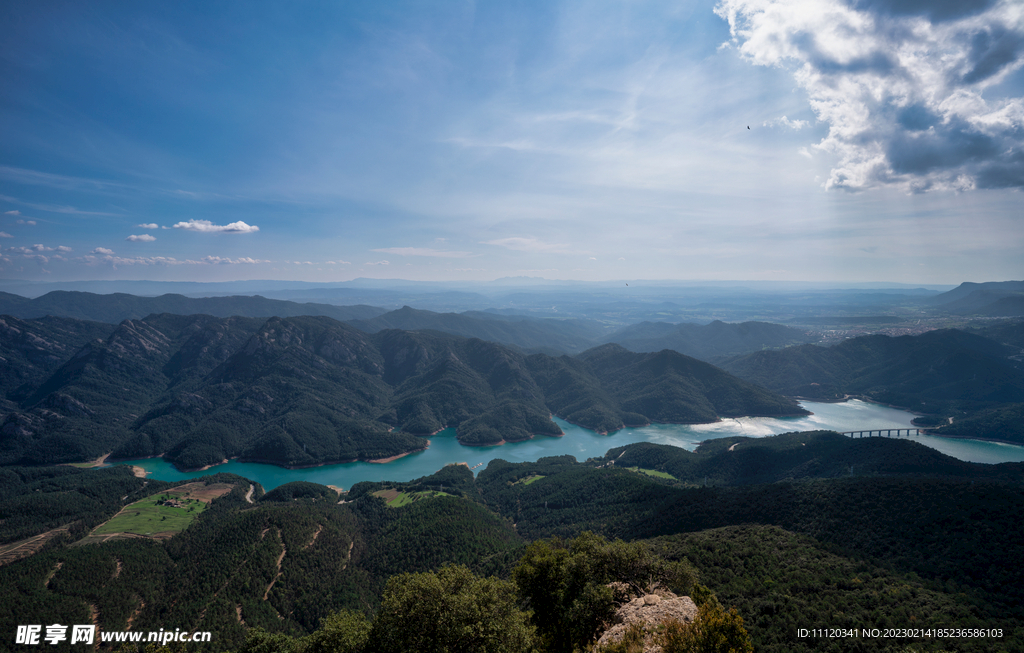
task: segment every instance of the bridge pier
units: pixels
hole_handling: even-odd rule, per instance
[[[863,431],[856,431],[842,432],[841,434],[852,438],[875,437],[877,433],[877,437],[899,437],[903,436],[903,431],[906,430],[906,436],[917,435],[921,435],[921,429],[917,428],[909,428],[905,429],[899,428],[897,429],[886,429]],[[895,430],[895,436],[892,435]]]

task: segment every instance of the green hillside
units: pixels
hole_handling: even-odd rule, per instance
[[[383,634],[367,625],[386,626],[395,637],[407,631],[402,620],[390,622],[391,602],[402,583],[432,583],[433,574],[460,574],[462,587],[476,587],[474,578],[492,575],[518,581],[502,590],[518,594],[508,606],[546,606],[542,616],[521,616],[539,628],[538,651],[560,651],[573,642],[553,636],[552,627],[570,622],[579,638],[616,599],[599,588],[611,579],[661,578],[680,585],[702,605],[735,606],[757,651],[848,649],[852,642],[798,637],[797,628],[965,627],[1004,630],[1003,638],[859,639],[859,650],[878,651],[912,644],[927,650],[1014,650],[1024,626],[1019,525],[1024,516],[1021,464],[979,465],[921,453],[916,443],[886,439],[851,440],[827,433],[804,433],[712,444],[693,452],[649,444],[630,445],[583,464],[565,456],[518,464],[495,460],[476,477],[462,464],[407,483],[360,483],[339,499],[335,491],[312,483],[292,483],[251,503],[245,499],[248,482],[221,474],[203,482],[234,482],[235,490],[211,502],[186,529],[163,543],[139,539],[67,546],[84,531],[59,539],[26,558],[0,566],[0,623],[78,623],[93,614],[105,630],[149,630],[167,626],[216,632],[217,641],[203,650],[236,650],[262,641],[267,650],[301,652],[319,638],[357,632],[369,651]],[[4,525],[18,501],[33,496],[37,511],[66,505],[65,492],[85,491],[100,499],[98,515],[134,501],[122,487],[141,489],[146,482],[119,471],[65,468],[3,469]],[[402,614],[448,605],[440,597],[461,595],[455,585],[438,596],[421,588]],[[384,489],[397,495],[430,497],[391,508],[380,495]],[[704,489],[684,478],[716,467],[722,470]],[[631,472],[626,464],[672,471],[680,480]],[[854,474],[834,478],[831,456],[854,465]]]
[[[1009,357],[1017,353],[1016,349],[973,334],[949,329],[928,332],[919,336],[890,337],[881,335],[852,338],[829,348],[807,345],[776,351],[764,351],[735,358],[722,363],[723,368],[740,377],[786,395],[826,400],[840,398],[847,394],[860,394],[880,402],[906,407],[919,412],[972,411],[1002,403],[1024,401],[1024,377],[1019,363]]]
[[[29,356],[13,357],[12,384],[27,379],[6,395],[9,409],[0,428],[0,465],[85,461],[113,451],[115,459],[163,455],[181,468],[199,468],[231,458],[293,466],[387,458],[422,449],[427,444],[419,437],[453,426],[462,444],[483,445],[526,440],[537,435],[561,435],[550,414],[603,431],[654,421],[691,423],[712,422],[725,416],[803,414],[794,402],[740,380],[712,366],[671,351],[638,355],[608,344],[573,358],[522,354],[495,343],[436,332],[387,329],[369,334],[327,317],[258,318],[159,314],[120,323],[105,339],[91,339],[78,349],[49,347],[46,368],[32,363]],[[82,341],[99,330],[88,322],[80,327]],[[22,342],[11,336],[9,350]],[[65,331],[76,323],[63,321]]]
[[[589,350],[576,357],[555,358],[539,355],[529,357],[527,362],[539,385],[545,389],[549,409],[568,421],[603,432],[615,430],[627,425],[640,425],[652,422],[679,423],[702,423],[714,421],[721,417],[749,415],[774,416],[807,414],[795,403],[750,383],[742,382],[712,365],[669,350],[648,354],[632,353],[617,345],[611,344]]]
[[[973,415],[958,418],[951,424],[935,429],[938,435],[988,439],[993,439],[1015,443],[1024,444],[1024,403],[1012,403],[983,410]]]

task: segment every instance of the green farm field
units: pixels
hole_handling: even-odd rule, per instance
[[[386,499],[388,507],[398,508],[412,503],[419,500],[436,497],[445,496],[454,496],[444,492],[430,490],[415,492],[401,492],[394,489],[376,491],[373,496],[378,496]]]
[[[150,535],[156,533],[176,532],[187,528],[197,516],[207,508],[207,504],[200,500],[167,493],[162,493],[148,497],[126,507],[109,521],[97,528],[92,535],[100,535],[116,533],[130,533],[138,535]],[[178,505],[159,505],[168,499],[172,500]]]
[[[672,480],[678,480],[672,475],[662,471],[633,467],[628,468],[628,470],[648,475],[654,477]]]
[[[545,478],[545,476],[536,474],[519,480],[514,483],[515,484],[529,485],[541,479]]]

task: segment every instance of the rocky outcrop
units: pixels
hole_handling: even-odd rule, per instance
[[[697,616],[698,608],[689,596],[677,596],[671,592],[663,589],[657,589],[655,593],[641,596],[621,605],[616,611],[612,624],[602,635],[594,647],[594,651],[599,651],[605,646],[619,642],[628,628],[636,622],[644,625],[648,634],[645,640],[644,653],[661,653],[661,646],[654,642],[652,635],[657,627],[666,621],[675,620],[687,623],[692,622]]]

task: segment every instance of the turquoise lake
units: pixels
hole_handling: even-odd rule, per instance
[[[425,450],[388,463],[358,462],[291,470],[271,465],[233,461],[199,472],[181,472],[160,458],[117,462],[142,467],[155,479],[175,481],[223,472],[234,473],[260,483],[266,491],[292,481],[308,481],[347,489],[359,481],[406,481],[431,474],[447,464],[464,462],[480,471],[493,459],[502,459],[512,462],[534,461],[542,457],[570,454],[580,461],[604,455],[609,448],[637,442],[651,442],[681,447],[692,451],[703,440],[733,436],[761,437],[789,432],[826,429],[840,431],[912,428],[913,413],[856,400],[841,403],[800,402],[813,415],[790,418],[740,418],[702,425],[654,424],[646,427],[628,428],[605,435],[553,418],[566,434],[558,438],[538,436],[529,441],[485,447],[470,447],[459,444],[452,428],[429,437],[430,446]],[[1024,447],[983,441],[950,439],[931,436],[909,436],[915,441],[962,460],[981,463],[1024,462]]]

